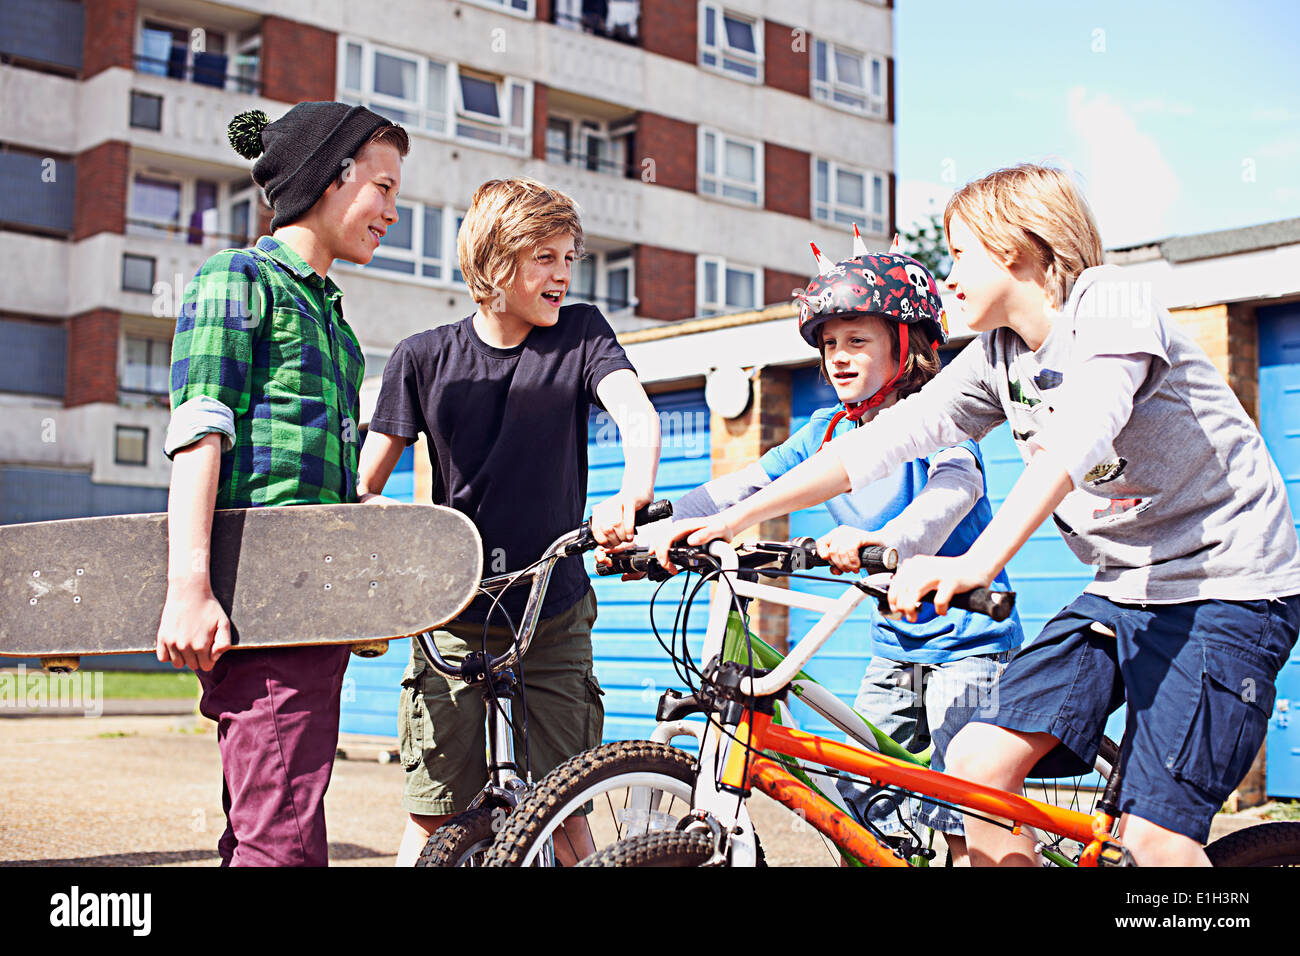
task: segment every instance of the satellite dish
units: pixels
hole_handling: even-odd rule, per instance
[[[705,396],[706,404],[712,412],[725,419],[734,419],[744,414],[749,405],[751,394],[751,379],[750,374],[735,366],[716,369],[709,373],[706,380]]]

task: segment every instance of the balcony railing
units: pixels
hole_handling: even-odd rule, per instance
[[[137,72],[168,77],[220,89],[249,94],[260,94],[262,83],[247,73],[227,73],[230,58],[226,54],[194,53],[191,61],[186,47],[175,47],[171,58],[165,59],[136,54],[134,60]],[[254,64],[250,72],[257,72]]]
[[[127,218],[126,223],[130,235],[146,238],[159,238],[214,249],[247,247],[256,235],[244,235],[214,231],[205,231],[201,226],[180,224],[173,222],[140,218]]]
[[[620,178],[637,178],[640,174],[640,167],[629,163],[622,163],[591,156],[577,150],[554,147],[547,147],[546,157],[549,162]]]

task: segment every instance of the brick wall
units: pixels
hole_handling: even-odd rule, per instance
[[[337,34],[317,27],[275,16],[267,16],[262,24],[262,70],[263,94],[268,98],[290,103],[336,99]]]
[[[808,284],[809,275],[768,269],[764,269],[763,301],[766,306],[777,303],[789,303],[792,299],[792,290],[804,288]],[[810,274],[815,264],[810,252],[808,257],[810,265]]]
[[[533,132],[532,154],[535,159],[546,160],[546,132],[548,112],[548,91],[546,85],[539,83],[534,83]]]
[[[1259,366],[1257,322],[1253,306],[1216,304],[1205,308],[1170,310],[1173,317],[1196,341],[1222,375],[1248,414],[1258,425],[1259,401],[1258,388]]]
[[[697,129],[695,125],[658,114],[643,112],[637,115],[635,141],[635,165],[641,167],[644,180],[650,171],[645,164],[646,158],[653,161],[653,179],[649,180],[659,185],[695,192],[697,182]]]
[[[640,4],[640,28],[643,47],[646,51],[659,54],[694,64],[697,60],[698,6],[696,0],[652,0]]]
[[[710,425],[712,466],[712,478],[733,473],[751,464],[767,451],[788,439],[791,415],[791,375],[788,369],[768,367],[753,379],[751,405],[739,418],[729,420],[713,414]],[[750,626],[756,635],[783,652],[788,649],[788,608],[756,601],[750,607]],[[748,530],[736,540],[774,539],[783,540],[789,537],[789,517],[783,516]]]
[[[634,251],[636,296],[640,302],[635,312],[643,317],[667,320],[673,320],[693,317],[696,312],[695,291],[696,257],[690,253],[640,244]]]
[[[68,322],[65,403],[68,407],[97,402],[116,403],[118,386],[117,373],[118,330],[120,314],[114,310],[97,309],[71,317]]]
[[[764,205],[767,210],[787,214],[803,219],[811,219],[811,155],[806,152],[770,143],[764,143]]]
[[[101,232],[123,233],[125,229],[129,159],[129,145],[119,141],[108,141],[80,154],[76,157],[76,194],[74,216],[73,240],[79,240]]]
[[[552,18],[552,8],[553,10],[552,0],[536,0],[535,7],[535,20],[543,22],[550,22]]]
[[[807,30],[801,29],[797,32],[792,27],[772,21],[764,21],[764,80],[767,85],[806,97],[810,96],[811,80],[810,56],[808,47],[809,41]]]
[[[110,67],[134,68],[134,35],[137,12],[137,0],[91,0],[84,5],[84,27],[82,76],[89,78]]]

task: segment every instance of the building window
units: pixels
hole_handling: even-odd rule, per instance
[[[888,216],[885,175],[818,158],[814,160],[812,206],[814,219],[846,225],[860,224],[864,231],[880,235],[885,233]]]
[[[631,248],[589,254],[573,264],[571,280],[566,301],[593,304],[608,316],[630,312],[634,304],[633,293],[633,263]]]
[[[762,143],[729,136],[715,130],[701,127],[699,135],[699,178],[698,191],[702,194],[754,205],[762,205]]]
[[[365,106],[409,128],[527,154],[531,143],[532,84],[514,78],[460,69],[454,64],[344,38],[341,42],[341,101]]]
[[[873,116],[883,116],[885,112],[885,62],[879,57],[852,51],[820,39],[814,39],[812,54],[812,91],[815,98],[845,109]]]
[[[398,221],[390,226],[377,251],[365,268],[378,270],[442,282],[463,283],[463,278],[456,264],[456,237],[464,215],[449,208],[415,203],[397,203]]]
[[[534,17],[533,0],[469,0],[478,5],[498,9],[515,14],[522,17],[530,18]]]
[[[555,0],[552,9],[552,22],[562,27],[616,40],[627,43],[637,43],[640,0]]]
[[[762,82],[762,25],[760,21],[727,11],[715,3],[701,3],[699,28],[700,44],[699,61],[702,66],[720,71],[753,82]]]
[[[548,119],[546,133],[547,161],[614,176],[631,176],[628,164],[631,142],[635,127],[631,123],[616,121],[610,123],[553,114]]]
[[[148,428],[117,425],[115,429],[115,463],[120,464],[145,466],[147,461]]]
[[[122,280],[122,290],[128,291],[152,293],[155,281],[156,260],[152,257],[129,254],[123,255]]]
[[[159,236],[165,237],[173,235],[179,230],[181,218],[181,206],[182,184],[178,181],[137,174],[132,181],[130,212],[128,232],[136,235]]]
[[[127,335],[125,339],[125,361],[120,380],[120,391],[139,397],[169,397],[170,363],[171,341]]]
[[[260,52],[260,33],[254,32],[234,35],[194,24],[147,19],[142,22],[135,57],[136,69],[142,73],[164,76],[237,92],[257,93],[260,85],[257,80]]]
[[[133,91],[130,95],[130,118],[129,123],[131,127],[156,131],[161,130],[161,119],[163,98],[157,95]]]
[[[698,314],[704,316],[756,309],[762,306],[762,268],[744,266],[715,257],[700,256],[697,261],[697,300]]]

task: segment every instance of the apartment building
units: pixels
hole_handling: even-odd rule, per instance
[[[397,0],[378,5],[321,0],[2,0],[0,20],[0,256],[7,278],[0,293],[0,469],[0,523],[164,508],[169,464],[160,451],[166,424],[170,338],[185,285],[213,250],[247,243],[266,230],[270,214],[224,134],[230,116],[253,107],[275,118],[300,100],[338,99],[364,104],[404,124],[412,132],[397,223],[368,267],[338,266],[346,311],[376,376],[396,342],[414,331],[461,318],[473,310],[457,268],[455,242],[459,220],[477,184],[495,176],[530,175],[570,192],[582,206],[589,254],[576,268],[569,301],[595,301],[620,331],[783,302],[809,271],[808,240],[832,252],[847,252],[848,223],[858,222],[871,245],[884,246],[893,228],[892,2],[829,0],[811,6],[789,0]]]

